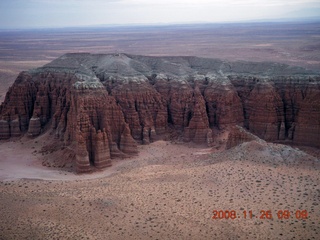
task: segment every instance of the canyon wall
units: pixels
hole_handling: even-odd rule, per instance
[[[220,130],[238,125],[257,136],[268,141],[279,141],[316,147],[320,147],[320,74],[296,67],[272,63],[225,62],[220,60],[191,57],[152,57],[117,54],[96,55],[88,54],[67,54],[40,68],[20,73],[15,82],[8,92],[0,108],[0,139],[8,139],[26,134],[31,137],[35,137],[48,130],[55,139],[66,146],[74,146],[75,157],[74,161],[77,173],[90,171],[90,166],[101,168],[110,166],[112,158],[129,156],[137,153],[137,144],[146,144],[161,138],[170,131],[175,131],[187,142],[204,143],[211,145],[214,140],[213,129]],[[231,148],[242,134],[232,134]]]

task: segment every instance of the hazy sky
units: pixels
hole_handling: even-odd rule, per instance
[[[81,26],[107,24],[139,24],[172,23],[209,22],[241,21],[261,19],[271,19],[316,16],[320,17],[320,1],[310,0],[155,0],[157,1],[149,0],[0,0],[0,28],[21,28],[54,27]]]

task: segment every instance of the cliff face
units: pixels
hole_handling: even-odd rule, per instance
[[[150,57],[119,54],[100,55],[82,54],[67,54],[41,68],[21,73],[9,90],[0,108],[0,140],[25,134],[33,138],[46,131],[51,131],[56,139],[66,145],[75,146],[75,165],[78,172],[89,171],[91,165],[101,168],[111,166],[111,158],[129,156],[137,153],[137,143],[147,144],[158,139],[170,129],[179,133],[185,141],[211,144],[214,139],[212,128],[221,129],[237,125],[242,126],[252,133],[268,141],[287,141],[298,144],[320,147],[320,74],[302,69],[278,64],[266,63],[224,62],[219,60],[190,57]],[[236,137],[235,133],[231,142],[237,142]]]

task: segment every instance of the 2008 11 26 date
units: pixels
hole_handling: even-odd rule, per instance
[[[260,210],[259,214],[253,214],[253,210],[245,211],[247,210],[240,212],[240,213],[234,210],[213,210],[213,214],[212,219],[229,219],[233,220],[238,218],[251,219],[257,218],[258,219],[273,219],[275,215],[277,219],[288,219],[292,218],[299,219],[306,219],[308,218],[308,214],[307,210],[297,210],[292,212],[288,210],[278,210],[274,215],[271,210]]]

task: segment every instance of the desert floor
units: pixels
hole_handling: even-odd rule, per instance
[[[18,139],[13,141],[0,143],[1,154],[0,167],[0,239],[222,239],[320,239],[320,160],[291,147],[278,144],[251,142],[245,143],[227,151],[219,150],[176,142],[158,141],[148,145],[139,146],[140,154],[129,159],[116,160],[111,168],[95,173],[79,175],[64,170],[48,168],[41,165],[41,156],[38,152],[42,145],[35,140]],[[212,219],[214,210],[236,210],[236,219]],[[287,219],[278,219],[278,210],[290,210],[291,216]],[[296,210],[307,210],[307,219],[297,219]],[[273,214],[271,219],[263,218],[263,211],[269,211]],[[252,210],[252,219],[248,212]],[[247,211],[246,219],[243,211]]]

